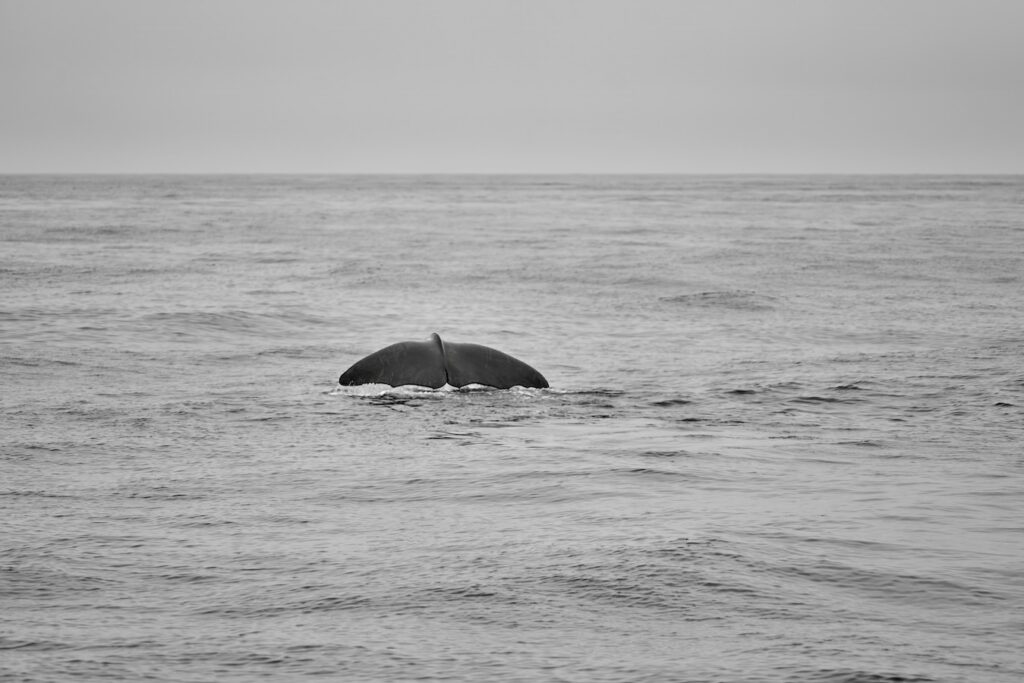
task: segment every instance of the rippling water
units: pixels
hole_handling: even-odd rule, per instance
[[[0,676],[16,680],[354,680],[1019,681],[1024,672],[1024,177],[9,177],[0,177],[0,359],[3,369],[0,505]],[[336,386],[341,370],[378,347],[436,332],[451,341],[485,343],[525,360],[547,376],[550,390],[442,391]]]

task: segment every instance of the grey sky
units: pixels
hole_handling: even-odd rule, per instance
[[[0,172],[1024,172],[1024,3],[1017,0],[375,0],[0,0]]]

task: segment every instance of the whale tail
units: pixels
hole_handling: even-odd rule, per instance
[[[346,386],[373,383],[387,384],[392,386],[411,385],[439,388],[446,384],[455,387],[477,384],[506,389],[516,386],[543,388],[550,386],[544,376],[529,365],[501,351],[477,344],[444,342],[435,332],[429,340],[401,342],[386,347],[356,362],[339,377],[339,383]]]

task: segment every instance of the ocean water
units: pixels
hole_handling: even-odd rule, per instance
[[[491,680],[512,681],[1020,681],[1024,670],[1024,177],[776,177],[0,176],[0,406],[0,678],[14,681]],[[551,389],[444,391],[337,386],[337,376],[360,357],[396,341],[427,336],[500,348],[542,371]]]

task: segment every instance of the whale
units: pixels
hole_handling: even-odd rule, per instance
[[[515,386],[531,388],[547,388],[549,384],[542,374],[527,364],[501,351],[478,344],[445,342],[436,332],[424,341],[403,341],[385,347],[359,360],[339,376],[339,385],[346,386],[369,384],[385,384],[393,386],[414,385],[437,389],[447,385],[458,389],[474,383],[505,390]]]

